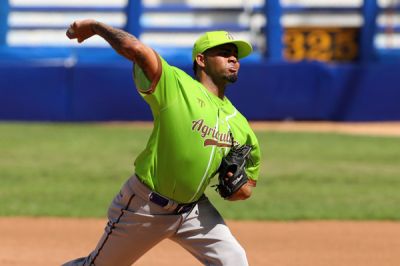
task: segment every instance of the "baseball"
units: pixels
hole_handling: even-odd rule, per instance
[[[71,28],[69,28],[68,31],[69,34],[74,34],[74,30]]]

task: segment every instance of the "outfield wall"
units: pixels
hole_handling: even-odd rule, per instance
[[[238,82],[229,88],[227,97],[251,120],[281,120],[285,119],[304,120],[365,121],[379,121],[400,120],[400,63],[382,64],[384,63],[330,65],[314,62],[292,63],[278,62],[258,63],[246,62],[242,66]],[[26,61],[20,60],[0,60],[0,120],[57,121],[98,121],[121,120],[151,120],[151,111],[135,90],[131,72],[132,66],[130,62],[117,58],[102,62],[75,62],[71,59],[54,59],[48,60],[43,59]],[[192,71],[190,65],[179,66],[191,74]]]
[[[193,42],[203,31],[227,29],[237,38],[244,38],[253,44],[254,52],[243,60],[239,81],[228,90],[228,96],[250,120],[286,120],[381,121],[400,120],[400,77],[397,73],[400,66],[400,24],[397,18],[400,12],[398,1],[386,0],[290,0],[253,0],[249,1],[233,0],[216,1],[124,0],[86,0],[8,0],[0,2],[0,120],[61,121],[151,120],[150,110],[135,90],[131,76],[131,64],[117,55],[104,40],[96,36],[79,45],[65,37],[66,26],[76,19],[91,17],[132,33],[154,49],[170,62],[187,62],[182,68],[191,73],[190,59]],[[304,61],[300,63],[288,63],[287,60]],[[347,62],[353,63],[331,64],[326,62]],[[316,63],[316,59],[327,63]]]

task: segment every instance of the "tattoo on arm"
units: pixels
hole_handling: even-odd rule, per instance
[[[125,46],[123,45],[130,41],[133,43],[138,42],[138,39],[134,36],[122,30],[111,27],[102,23],[97,23],[93,25],[93,31],[100,36],[106,40],[112,47],[115,50],[120,54],[131,59],[133,59],[131,54],[127,51]]]
[[[143,70],[148,78],[151,80],[155,77],[156,74],[155,67],[149,63],[148,56],[145,54],[150,50],[141,49],[144,45],[136,45],[141,43],[136,37],[122,30],[114,28],[102,23],[98,22],[92,25],[92,30],[104,39],[111,45],[114,50],[123,56],[139,65]]]

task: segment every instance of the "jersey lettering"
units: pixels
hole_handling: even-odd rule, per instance
[[[219,131],[214,127],[210,127],[204,123],[204,119],[198,119],[200,120],[196,120],[192,121],[192,131],[200,132],[200,136],[204,139],[204,146],[230,147],[232,146],[232,140],[231,136],[228,131],[223,133]],[[240,144],[235,140],[233,140],[233,145],[235,145]]]

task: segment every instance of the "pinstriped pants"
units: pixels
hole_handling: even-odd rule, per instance
[[[167,210],[149,201],[147,197],[150,190],[134,176],[125,183],[120,192],[114,199],[108,211],[108,222],[104,233],[93,252],[86,257],[68,262],[62,266],[84,265],[109,266],[120,266],[131,265],[149,250],[167,237],[179,244],[205,265],[228,265],[243,266],[248,264],[245,251],[234,237],[218,212],[205,196],[190,211],[179,215],[171,213]]]

